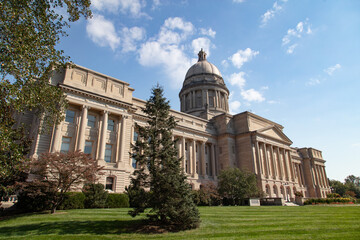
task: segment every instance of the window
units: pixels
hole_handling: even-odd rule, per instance
[[[135,158],[133,156],[132,161],[132,167],[135,168],[137,167],[137,163]]]
[[[106,178],[106,182],[105,189],[108,190],[112,190],[113,192],[114,182],[114,178],[112,177],[108,177]]]
[[[114,120],[109,119],[108,122],[107,130],[112,131],[114,131],[115,127],[115,123]]]
[[[71,138],[67,137],[62,137],[61,151],[62,153],[66,153],[69,152],[70,146]]]
[[[87,120],[88,118],[88,121],[87,126],[91,127],[95,127],[96,117],[93,115],[88,115]]]
[[[104,158],[105,162],[106,162],[110,163],[112,159],[112,145],[110,144],[106,144],[105,153],[105,160]]]
[[[133,136],[133,141],[136,142],[138,138],[138,134],[135,130]]]
[[[185,151],[189,150],[188,149],[188,146],[186,142],[185,144]]]
[[[92,154],[92,146],[93,142],[91,141],[85,141],[85,144],[84,153],[88,154]]]
[[[72,123],[74,123],[75,113],[75,111],[70,110],[66,110],[65,122]]]

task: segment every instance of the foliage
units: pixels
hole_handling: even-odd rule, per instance
[[[303,193],[299,191],[296,191],[295,194],[296,197],[303,197]]]
[[[260,190],[257,186],[256,175],[248,172],[244,172],[237,168],[230,168],[220,172],[218,179],[219,179],[218,188],[219,193],[223,199],[223,203],[227,205],[227,204],[232,205],[240,205],[243,199],[248,198],[254,197],[258,197],[262,194]]]
[[[55,212],[58,206],[62,203],[65,198],[65,193],[87,182],[94,182],[98,179],[99,172],[102,168],[97,165],[97,161],[91,158],[90,155],[77,151],[76,152],[60,153],[44,153],[37,159],[32,160],[30,165],[31,173],[35,176],[34,180],[21,183],[23,189],[30,188],[34,185],[41,184],[51,186],[47,192],[43,192],[40,194],[47,194],[51,200],[51,213]]]
[[[327,198],[341,198],[340,194],[336,193],[327,193]]]
[[[130,207],[133,208],[146,209],[144,208],[150,207],[148,203],[151,193],[150,191],[147,191],[139,185],[136,185],[134,184],[138,182],[133,182],[135,183],[130,185],[126,187],[125,188],[126,194],[128,195]]]
[[[107,198],[106,200],[106,204],[105,204],[107,208],[128,208],[129,206],[129,198],[127,194],[110,193]]]
[[[85,196],[82,192],[66,192],[65,195],[64,201],[62,203],[58,208],[59,210],[76,209],[82,209],[84,208],[84,204]]]
[[[340,204],[353,203],[351,198],[343,198],[339,197],[341,198],[315,198],[307,199],[304,203],[304,205],[317,204]]]
[[[20,186],[20,190],[18,194],[18,201],[15,206],[18,209],[24,212],[35,212],[47,210],[51,208],[52,201],[57,193],[55,187],[48,182],[44,181],[32,181],[34,182],[29,182]]]
[[[138,193],[140,196],[131,196],[130,198],[139,205],[129,212],[132,216],[138,215],[145,210],[149,206],[151,210],[147,215],[149,220],[171,227],[178,229],[188,229],[197,227],[199,223],[199,213],[193,201],[190,186],[186,181],[186,177],[180,166],[180,160],[177,156],[176,141],[172,141],[172,131],[176,124],[174,117],[169,114],[170,107],[169,103],[163,96],[163,89],[157,85],[152,91],[152,95],[148,101],[143,111],[148,117],[147,126],[142,126],[136,125],[138,132],[138,138],[136,142],[132,147],[133,151],[132,157],[137,161],[138,168],[134,171],[129,189],[131,193]],[[139,204],[142,196],[147,196],[143,203]],[[145,190],[149,190],[151,194],[144,194]]]
[[[106,190],[105,192],[104,186],[103,184],[97,183],[98,184],[93,183],[89,183],[84,185],[83,190],[82,190],[85,196],[85,200],[84,202],[85,208],[104,208],[108,194]]]
[[[210,182],[207,183],[201,186],[199,190],[193,190],[194,200],[195,204],[199,206],[216,206],[220,204],[221,202],[221,198],[219,194],[218,193],[217,188],[214,183]]]
[[[32,139],[39,130],[35,128],[28,128],[14,127],[14,116],[18,116],[28,111],[37,116],[36,123],[42,123],[42,129],[48,129],[55,122],[62,121],[62,111],[66,105],[65,97],[59,88],[49,85],[48,81],[51,73],[51,63],[58,63],[52,67],[59,67],[64,65],[69,59],[63,55],[63,51],[56,49],[56,44],[59,43],[60,36],[66,35],[64,28],[69,26],[70,22],[76,21],[82,16],[91,17],[90,0],[1,0],[0,6],[0,114],[0,197],[10,191],[19,174],[24,170],[25,155],[29,153],[29,147]],[[69,16],[67,20],[57,13],[59,8],[65,7]]]
[[[332,192],[340,194],[341,196],[350,195],[345,193],[348,191],[350,191],[355,193],[355,197],[358,198],[360,198],[360,177],[357,177],[353,175],[350,175],[346,177],[344,183],[341,182],[336,180],[329,180],[330,187],[332,190]]]

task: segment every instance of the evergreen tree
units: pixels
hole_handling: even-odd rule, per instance
[[[133,201],[137,203],[133,210],[128,213],[134,217],[148,208],[152,208],[147,215],[149,220],[171,227],[178,229],[188,229],[197,227],[200,221],[198,211],[193,201],[190,186],[186,181],[186,177],[180,166],[180,160],[177,156],[177,150],[175,146],[176,141],[172,140],[172,130],[176,125],[175,118],[169,114],[170,107],[169,103],[163,95],[163,90],[158,84],[152,91],[152,95],[146,104],[144,111],[148,118],[147,126],[142,126],[136,125],[138,136],[136,143],[132,146],[133,152],[132,157],[137,161],[137,168],[134,172],[132,177],[131,184],[128,189],[131,190]],[[144,194],[146,190],[150,193]]]

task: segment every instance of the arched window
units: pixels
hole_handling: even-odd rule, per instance
[[[113,191],[114,189],[114,177],[107,177],[106,179],[106,183],[105,188],[106,190],[110,190]]]
[[[274,185],[273,188],[274,197],[278,197],[278,193],[276,185]]]

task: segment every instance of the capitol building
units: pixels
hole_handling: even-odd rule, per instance
[[[301,148],[292,146],[292,141],[284,134],[282,125],[247,111],[233,115],[229,114],[229,91],[220,72],[216,66],[207,61],[205,52],[201,50],[198,55],[198,62],[191,66],[187,72],[179,95],[181,111],[170,110],[178,123],[173,132],[173,137],[177,140],[178,156],[183,158],[181,164],[193,189],[199,189],[201,185],[210,182],[216,183],[219,172],[227,168],[236,167],[256,174],[258,186],[265,192],[267,197],[277,197],[294,200],[296,191],[302,192],[304,197],[318,198],[325,197],[330,190],[325,168],[325,161],[320,150],[305,147]],[[138,138],[135,124],[146,125],[147,118],[143,111],[146,101],[133,97],[133,89],[128,83],[80,66],[75,66],[54,73],[50,80],[52,84],[58,86],[65,92],[69,104],[65,114],[65,119],[48,134],[36,134],[30,155],[36,157],[45,152],[63,152],[79,150],[89,154],[98,161],[99,165],[104,166],[104,173],[99,180],[109,190],[120,193],[130,184],[130,177],[136,167],[136,163],[131,157],[131,144]],[[29,125],[37,123],[29,112],[21,116],[19,120]]]

